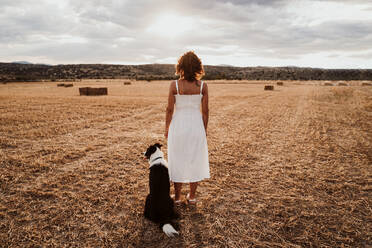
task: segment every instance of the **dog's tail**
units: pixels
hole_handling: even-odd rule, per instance
[[[178,235],[179,234],[170,223],[165,223],[167,224],[162,225],[162,229],[165,234],[169,237],[174,237],[174,235]]]

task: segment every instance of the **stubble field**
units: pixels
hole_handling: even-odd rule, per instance
[[[276,82],[227,81],[209,82],[210,102],[210,115],[208,138],[211,178],[202,182],[198,190],[196,207],[184,204],[177,207],[180,212],[180,236],[172,239],[165,236],[156,225],[143,218],[144,201],[148,191],[148,163],[143,160],[143,153],[149,144],[160,142],[167,146],[163,136],[165,112],[169,82],[135,82],[125,86],[121,80],[92,80],[74,83],[72,88],[56,87],[56,83],[16,83],[0,85],[0,247],[230,247],[367,247],[372,245],[372,172],[372,86],[360,86],[360,82],[347,82],[352,86],[322,86],[323,82],[284,82],[284,86],[275,86],[275,91],[263,91],[263,85]],[[78,86],[108,86],[109,96],[78,96]],[[189,191],[184,186],[183,196]]]

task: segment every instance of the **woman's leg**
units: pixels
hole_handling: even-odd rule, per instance
[[[198,184],[198,182],[194,182],[190,183],[190,192],[189,197],[190,199],[194,199],[195,197],[196,191]]]
[[[174,182],[175,195],[175,199],[173,200],[180,200],[181,195],[182,183],[180,183]]]

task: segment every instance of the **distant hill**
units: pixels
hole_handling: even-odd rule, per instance
[[[33,64],[33,63],[26,61],[15,61],[11,63],[18,64]]]
[[[153,80],[169,80],[177,78],[174,74],[175,70],[174,65],[164,64],[130,65],[92,64],[76,64],[56,65],[32,64],[25,61],[21,61],[16,63],[0,63],[0,81],[21,81],[60,80],[73,79],[71,80],[82,79],[122,79]],[[330,69],[312,68],[290,67],[236,67],[224,65],[224,66],[207,66],[205,68],[206,74],[203,78],[207,80],[225,79],[232,80],[372,80],[372,69]]]

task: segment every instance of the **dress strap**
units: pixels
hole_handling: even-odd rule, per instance
[[[177,95],[179,94],[178,85],[178,80],[176,80],[176,83]]]
[[[202,94],[203,86],[203,81],[201,81],[200,94]]]

